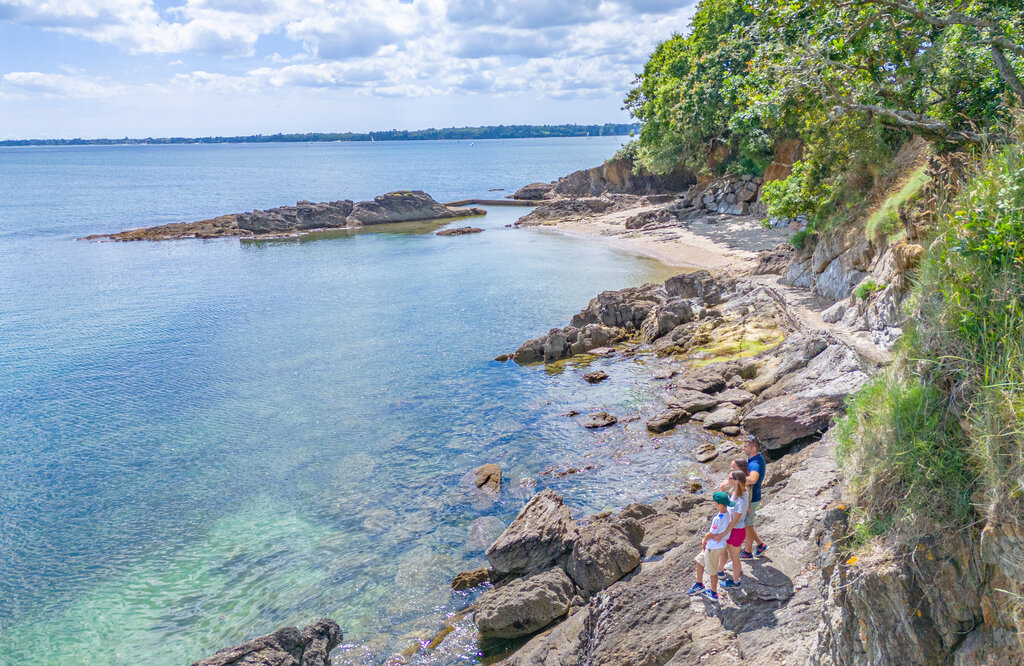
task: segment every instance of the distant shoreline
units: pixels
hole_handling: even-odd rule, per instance
[[[174,145],[242,143],[360,142],[428,140],[475,140],[529,138],[555,138],[601,136],[622,136],[639,131],[639,123],[607,123],[602,125],[506,125],[414,130],[393,130],[362,133],[333,133],[323,132],[286,134],[192,137],[125,138],[119,139],[102,138],[96,139],[10,139],[0,141],[0,147],[42,146],[117,145]]]

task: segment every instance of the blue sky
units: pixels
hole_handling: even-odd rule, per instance
[[[619,0],[595,2],[580,0],[19,0],[0,0],[0,138],[34,138],[186,136],[319,131],[361,131],[489,124],[626,122],[621,99],[657,42],[685,29],[693,10],[692,0]]]

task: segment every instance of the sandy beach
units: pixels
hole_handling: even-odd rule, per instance
[[[794,232],[786,228],[765,229],[756,216],[713,215],[689,222],[681,222],[664,225],[649,226],[642,229],[627,229],[625,225],[627,219],[642,213],[659,209],[661,205],[643,205],[605,214],[589,216],[579,219],[556,220],[533,227],[537,230],[574,236],[595,237],[611,245],[650,257],[670,266],[742,273],[750,269],[756,260],[758,252],[771,249],[790,238]]]

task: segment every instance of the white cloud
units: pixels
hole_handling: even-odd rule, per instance
[[[21,96],[68,97],[77,98],[104,97],[120,94],[125,90],[124,86],[101,80],[90,79],[62,74],[35,72],[10,72],[0,77],[0,90],[8,95]]]

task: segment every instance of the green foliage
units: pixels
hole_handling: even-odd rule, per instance
[[[809,237],[810,233],[806,228],[797,232],[790,237],[790,242],[793,247],[798,250],[803,249]]]
[[[892,525],[891,538],[913,541],[916,525],[926,519],[950,526],[967,525],[979,512],[1002,522],[1020,524],[1024,509],[1024,141],[1019,131],[1015,141],[992,153],[943,211],[944,221],[921,266],[912,294],[912,312],[893,367],[870,383],[851,402],[847,416],[838,424],[838,455],[855,494],[861,536],[873,537],[881,527]]]
[[[675,35],[656,49],[624,102],[642,123],[637,158],[655,172],[667,172],[679,161],[696,170],[759,172],[770,163],[774,141],[783,137],[803,140],[805,170],[798,185],[782,197],[791,210],[796,203],[816,227],[832,216],[854,215],[867,205],[864,194],[873,184],[880,166],[914,133],[943,144],[981,140],[985,132],[995,132],[1007,121],[1010,104],[1024,101],[1024,55],[1024,8],[1018,0],[985,0],[958,4],[945,0],[919,0],[912,15],[894,3],[879,0],[839,3],[829,0],[701,0],[687,36]],[[1002,39],[1006,67],[1000,69],[991,40]]]
[[[920,195],[929,180],[926,167],[922,166],[916,170],[898,192],[887,198],[878,209],[868,217],[865,229],[868,237],[874,240],[881,240],[896,233],[900,227],[899,213],[902,208]]]
[[[897,524],[905,529],[935,521],[942,523],[967,521],[971,514],[970,497],[974,475],[956,416],[950,411],[947,397],[935,388],[914,379],[902,379],[893,372],[870,382],[851,402],[848,416],[839,423],[837,433],[837,458],[845,470],[852,471],[850,489],[857,499],[857,512],[862,522],[870,526]]]
[[[756,152],[769,145],[769,140],[759,142],[750,136],[759,130],[751,128],[733,138],[729,123],[744,103],[742,80],[759,42],[754,14],[749,12],[745,0],[702,0],[692,20],[688,36],[675,35],[659,45],[636,80],[637,86],[626,96],[625,105],[644,124],[639,139],[639,156],[644,165],[654,172],[665,173],[680,162],[697,170],[705,169],[707,156],[719,146],[731,147],[739,143]],[[764,161],[764,155],[759,155],[755,160]]]
[[[772,217],[794,218],[800,215],[811,216],[820,209],[822,200],[828,197],[830,189],[811,177],[809,165],[803,161],[798,161],[793,166],[792,174],[785,179],[764,184],[762,196],[768,215]]]
[[[873,280],[866,280],[855,289],[854,294],[858,299],[863,300],[869,297],[873,293],[885,288],[885,285],[880,285]]]

